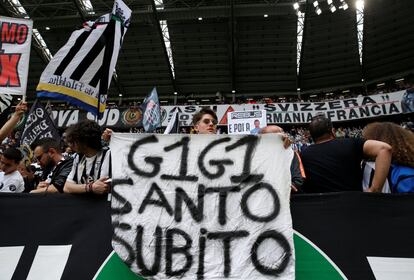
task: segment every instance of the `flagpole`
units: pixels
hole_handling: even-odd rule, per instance
[[[97,102],[98,100],[97,110],[96,121],[98,124],[99,126],[99,121],[100,105],[100,95],[101,95],[99,91],[98,96],[98,98]]]
[[[27,66],[25,75],[26,77],[26,83],[24,84],[24,88],[22,98],[22,102],[26,102],[27,89],[28,75],[30,64],[30,51],[28,57],[28,63],[27,61],[28,66]],[[28,20],[30,23],[30,34],[28,34],[28,35],[30,39],[28,46],[29,51],[31,49],[31,45],[33,34],[33,22],[32,20]]]

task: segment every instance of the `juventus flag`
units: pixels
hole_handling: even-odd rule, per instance
[[[59,132],[55,126],[47,111],[37,99],[31,108],[28,116],[21,139],[21,145],[27,144],[29,146],[34,142],[39,139],[43,138],[48,137],[54,138],[57,142],[60,142],[60,136]]]
[[[98,116],[102,115],[105,110],[106,105],[107,93],[123,39],[129,25],[131,14],[131,10],[120,0],[116,0],[114,6],[112,13],[102,16],[94,22],[87,22],[82,29],[73,32],[67,43],[57,52],[42,74],[37,89],[37,96],[63,100],[80,107]]]

